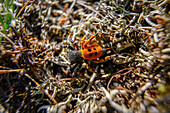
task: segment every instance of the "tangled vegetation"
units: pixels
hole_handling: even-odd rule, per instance
[[[52,113],[57,112],[94,113],[117,113],[121,112],[126,113],[149,113],[170,112],[170,74],[169,70],[170,52],[170,23],[169,0],[98,0],[96,1],[90,0],[28,0],[3,0],[0,5],[0,112],[29,112],[33,113],[42,112]],[[104,51],[102,56],[94,60],[85,59],[80,53],[82,49],[82,37],[86,41],[93,36],[95,37],[89,45],[96,43],[102,47]]]

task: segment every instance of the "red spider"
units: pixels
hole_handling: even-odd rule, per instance
[[[112,48],[108,48],[104,49],[99,45],[95,43],[90,45],[89,44],[95,37],[95,35],[93,36],[85,41],[86,36],[85,38],[84,36],[81,40],[81,49],[78,51],[69,51],[67,54],[69,58],[71,64],[77,63],[83,61],[83,60],[87,60],[97,63],[101,63],[105,61],[106,61],[111,58],[111,56],[107,56],[103,58],[100,57],[104,55],[104,51]],[[92,70],[87,62],[86,61],[87,66],[86,64],[88,70],[93,72],[93,68]]]

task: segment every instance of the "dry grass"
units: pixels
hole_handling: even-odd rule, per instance
[[[0,22],[0,34],[2,38],[0,42],[0,112],[46,112],[50,113],[59,112],[86,112],[100,112],[107,113],[128,112],[143,113],[147,112],[151,113],[155,112],[170,112],[170,87],[169,83],[170,77],[169,67],[170,55],[170,33],[169,29],[170,21],[169,9],[170,5],[168,0],[155,0],[150,1],[142,0],[99,0],[95,2],[92,0],[83,0],[35,1],[27,0],[27,2],[20,0],[13,0],[14,12],[9,12],[13,17],[9,28],[3,33],[4,28]],[[85,35],[87,39],[95,35],[95,43],[99,44],[102,48],[113,48],[106,51],[103,57],[109,56],[108,60],[101,63],[97,63],[87,60],[79,61],[83,58],[77,54],[81,47],[79,42]],[[1,16],[5,19],[5,11],[0,9]],[[92,72],[87,68],[87,64],[92,68]]]

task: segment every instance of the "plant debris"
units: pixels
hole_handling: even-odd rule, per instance
[[[169,0],[99,0],[95,1],[91,0],[41,0],[43,1],[29,0],[25,1],[21,0],[14,0],[8,3],[13,5],[13,10],[4,10],[0,9],[1,16],[4,20],[6,12],[13,17],[10,24],[10,28],[3,28],[5,21],[1,21],[0,28],[0,112],[45,112],[49,113],[60,112],[78,113],[80,112],[85,113],[89,112],[94,113],[116,113],[120,112],[127,113],[139,112],[144,113],[149,113],[170,112],[170,74],[169,70],[170,52],[170,23]],[[84,36],[86,40],[95,35],[94,41],[93,39],[90,44],[96,43],[105,49],[102,56],[94,61],[83,59],[81,52],[81,41]],[[105,57],[109,58],[98,63],[97,62]],[[2,2],[0,6],[5,5]]]

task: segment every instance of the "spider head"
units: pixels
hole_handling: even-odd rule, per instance
[[[73,64],[81,61],[82,59],[83,61],[83,58],[81,54],[82,52],[81,51],[77,51],[73,50],[74,51],[69,51],[68,50],[67,55],[71,64]]]

